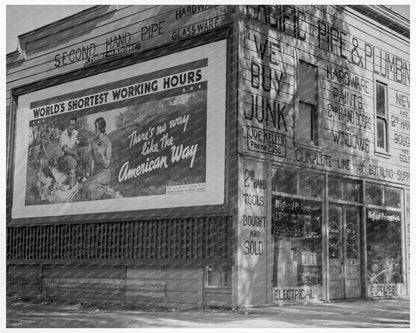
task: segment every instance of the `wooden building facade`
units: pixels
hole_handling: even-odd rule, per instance
[[[7,55],[7,292],[59,298],[127,301],[174,306],[254,306],[355,298],[403,296],[409,293],[410,205],[410,56],[409,21],[381,6],[303,6],[144,5],[138,6],[96,6],[19,37],[20,49]]]

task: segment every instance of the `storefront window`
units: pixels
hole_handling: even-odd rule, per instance
[[[314,198],[321,198],[322,196],[322,179],[321,175],[313,173],[307,172],[309,173],[299,173],[299,194],[303,196],[306,196]]]
[[[328,191],[330,199],[336,200],[340,200],[356,202],[362,202],[361,187],[361,181],[345,178],[334,176],[329,176],[329,182]]]
[[[273,177],[272,181],[272,185],[273,191],[276,191],[289,194],[296,194],[297,192],[297,172],[290,170],[288,170],[283,168],[279,168],[274,170],[275,171]]]
[[[386,187],[385,192],[386,203],[385,203],[387,207],[401,208],[401,191],[396,189],[391,189],[393,188]]]
[[[274,173],[272,181],[272,191],[282,193],[291,194],[313,198],[319,199],[322,198],[322,178],[321,174],[313,172],[298,172],[294,170],[289,170],[280,168],[274,170]]]
[[[373,205],[382,206],[384,205],[383,194],[383,186],[378,185],[374,184],[367,184],[366,187],[366,199],[367,203]]]
[[[328,194],[331,199],[337,200],[341,200],[342,198],[342,182],[341,178],[337,177],[329,176],[328,181],[329,179]]]
[[[403,283],[402,270],[402,252],[401,213],[394,211],[382,209],[377,209],[367,208],[367,223],[366,227],[367,241],[367,261],[368,265],[367,269],[368,283],[373,284]]]
[[[343,184],[343,199],[349,201],[357,202],[361,202],[361,182],[356,180],[346,179],[344,179]]]
[[[274,287],[288,287],[321,285],[322,279],[322,242],[321,234],[322,216],[322,203],[313,201],[297,199],[274,195],[272,203],[272,233],[274,236],[275,252],[274,277]]]

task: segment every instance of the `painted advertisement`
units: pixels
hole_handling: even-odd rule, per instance
[[[304,167],[408,185],[410,181],[409,92],[410,68],[408,43],[389,34],[380,34],[380,27],[362,22],[365,32],[357,27],[354,16],[350,10],[339,6],[249,5],[241,7],[245,19],[240,36],[240,58],[239,65],[242,75],[240,90],[244,92],[239,102],[241,136],[239,150],[251,156]],[[381,98],[388,101],[387,113],[382,112]]]
[[[63,215],[213,204],[222,204],[224,199],[225,79],[225,42],[221,41],[143,63],[31,93],[20,97],[17,118],[13,218]]]
[[[267,279],[267,260],[268,251],[267,247],[268,241],[269,225],[270,221],[267,214],[270,200],[270,181],[268,181],[268,166],[263,163],[241,158],[239,162],[239,204],[238,225],[239,243],[238,256],[239,268],[238,273],[239,277],[238,282],[238,303],[245,306],[264,304],[267,296],[265,287]]]

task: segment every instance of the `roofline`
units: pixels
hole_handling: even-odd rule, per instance
[[[383,5],[347,5],[352,9],[368,17],[373,19],[405,37],[405,38],[410,39],[410,20]]]
[[[356,11],[385,25],[406,38],[410,39],[410,20],[383,5],[346,5]],[[51,28],[56,27],[75,18],[80,17],[88,13],[93,12],[100,8],[108,6],[109,5],[96,5],[91,7],[41,27],[18,36],[19,44],[20,46],[23,41],[28,39],[32,36],[47,30]],[[5,55],[8,57],[16,56],[16,53],[20,53],[20,50],[15,50]]]
[[[58,26],[75,18],[80,17],[86,14],[87,13],[92,12],[96,10],[101,7],[106,7],[103,5],[96,5],[78,12],[71,15],[45,25],[30,31],[17,36],[19,40],[28,38],[29,37],[42,31],[42,30],[46,30],[53,27]]]

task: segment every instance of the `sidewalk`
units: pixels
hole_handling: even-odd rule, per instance
[[[162,310],[155,308],[144,311],[140,310],[130,310],[118,308],[107,308],[90,306],[57,304],[50,302],[24,302],[11,298],[7,298],[7,328],[148,328],[152,327],[183,328],[287,328],[295,327],[302,328],[319,328],[323,327],[342,328],[410,328],[410,298],[374,300],[360,300],[356,301],[259,308],[243,309],[236,311],[226,309],[216,310],[188,310],[184,311]]]

